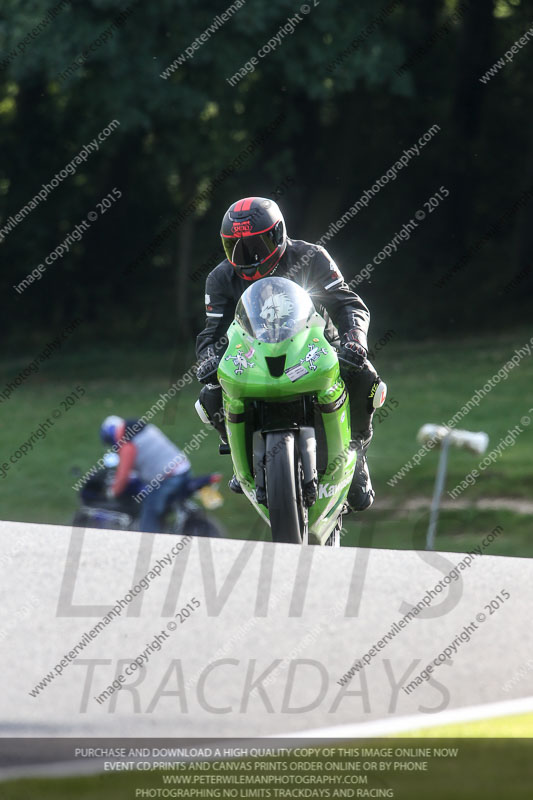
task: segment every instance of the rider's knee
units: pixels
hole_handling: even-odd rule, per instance
[[[208,384],[203,386],[199,396],[199,401],[210,417],[219,409],[222,404],[222,390],[219,384]]]
[[[373,411],[382,407],[386,401],[387,393],[387,384],[377,376],[372,385],[368,397],[368,404],[369,410]]]
[[[204,423],[209,423],[218,431],[222,434],[225,430],[224,425],[222,406],[223,406],[222,397],[222,390],[219,385],[209,384],[203,387],[195,404],[196,411]]]

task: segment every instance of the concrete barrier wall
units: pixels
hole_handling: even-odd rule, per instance
[[[256,542],[196,539],[125,532],[70,529],[66,527],[3,522],[0,526],[0,637],[4,678],[0,718],[1,736],[266,736],[413,715],[423,718],[454,708],[533,695],[533,665],[531,650],[533,561],[487,556],[342,548],[338,550]]]

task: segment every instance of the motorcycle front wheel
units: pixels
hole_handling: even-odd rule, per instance
[[[297,483],[300,479],[300,475],[294,433],[285,431],[266,433],[266,447],[265,470],[267,499],[272,538],[273,542],[301,544],[304,524],[301,505],[301,489]]]

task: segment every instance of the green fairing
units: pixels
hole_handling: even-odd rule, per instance
[[[263,518],[268,522],[268,509],[255,500],[255,483],[247,453],[245,421],[231,421],[244,413],[248,401],[255,400],[282,402],[295,399],[302,394],[314,395],[321,408],[327,444],[327,465],[325,473],[319,476],[317,501],[309,508],[309,543],[323,545],[334,528],[352,479],[356,461],[356,452],[350,449],[350,424],[349,401],[340,373],[336,351],[324,337],[324,319],[315,312],[310,318],[306,326],[292,337],[274,343],[256,340],[235,320],[228,329],[228,346],[218,368],[218,378],[223,390],[224,412],[235,473],[245,493]],[[265,358],[286,355],[285,369],[298,366],[306,368],[307,373],[292,381],[285,371],[279,378],[272,377]]]

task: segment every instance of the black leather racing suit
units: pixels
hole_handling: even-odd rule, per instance
[[[367,338],[370,315],[368,308],[358,295],[353,292],[346,283],[338,267],[324,248],[301,240],[288,239],[285,252],[272,275],[288,278],[305,288],[311,297],[317,310],[326,320],[325,335],[329,342],[338,349],[342,335],[350,330],[356,330],[359,343],[368,351]],[[206,282],[206,326],[197,338],[197,356],[199,362],[213,354],[222,355],[226,345],[220,343],[233,319],[237,302],[244,291],[250,286],[250,282],[238,276],[229,261],[225,258],[208,276]],[[352,436],[366,446],[372,435],[372,418],[373,410],[370,395],[373,386],[379,379],[373,365],[366,359],[363,369],[355,373],[340,368],[350,397]],[[221,387],[215,384],[209,384],[201,390],[201,402],[219,433],[225,434],[221,415],[222,399]]]

